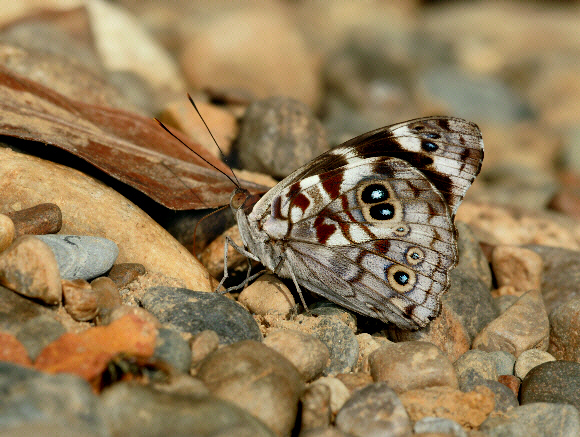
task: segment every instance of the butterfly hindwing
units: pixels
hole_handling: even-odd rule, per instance
[[[260,258],[265,266],[283,277],[295,277],[300,285],[343,306],[365,315],[394,323],[409,330],[423,327],[439,313],[441,295],[448,289],[449,271],[457,262],[456,238],[453,217],[466,191],[479,171],[483,157],[483,144],[477,126],[461,119],[431,116],[379,129],[360,136],[322,155],[294,172],[262,197],[254,206],[250,215],[238,208],[237,219],[243,239],[250,251]]]

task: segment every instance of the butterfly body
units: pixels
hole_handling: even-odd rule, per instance
[[[285,278],[291,278],[301,286],[355,312],[409,329],[425,327],[440,312],[440,297],[449,287],[449,271],[457,262],[456,232],[453,219],[460,202],[480,169],[483,156],[483,145],[478,127],[464,120],[446,117],[431,117],[402,123],[364,134],[320,156],[288,176],[260,198],[239,189],[233,194],[231,203],[246,250],[260,260],[266,268]]]

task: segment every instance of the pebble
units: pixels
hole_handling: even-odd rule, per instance
[[[120,319],[127,315],[132,315],[145,322],[152,325],[157,328],[161,328],[162,326],[158,319],[152,314],[143,308],[134,306],[125,305],[121,305],[113,309],[110,314],[109,319],[110,323]]]
[[[120,264],[114,264],[110,270],[108,276],[115,284],[119,289],[123,288],[135,280],[140,276],[146,274],[146,269],[142,264],[136,263],[122,263]]]
[[[89,280],[102,275],[108,271],[113,265],[119,254],[119,250],[116,244],[112,241],[104,238],[87,236],[67,235],[57,235],[42,235],[36,236],[48,245],[54,253],[59,267],[61,278],[67,280],[82,279]]]
[[[0,190],[4,195],[2,200],[5,205],[20,205],[24,208],[47,202],[57,203],[67,221],[62,230],[64,234],[101,236],[115,242],[119,248],[118,263],[135,262],[142,264],[148,271],[158,272],[167,276],[180,279],[188,287],[193,287],[202,291],[212,290],[208,273],[193,256],[148,215],[113,189],[100,182],[73,169],[31,156],[15,152],[9,149],[0,148],[0,182]],[[18,187],[35,187],[35,190],[23,190]],[[151,242],[155,242],[155,250],[151,250]]]
[[[103,410],[111,435],[137,435],[150,436],[161,435],[184,436],[189,435],[204,436],[231,435],[234,430],[237,437],[272,437],[276,435],[261,422],[243,409],[231,402],[227,402],[208,395],[188,395],[167,393],[148,387],[135,384],[120,382],[104,390],[101,396]]]
[[[351,392],[341,380],[335,377],[329,376],[318,378],[318,379],[311,383],[309,387],[317,385],[323,385],[327,387],[330,391],[330,405],[331,411],[333,416],[336,415],[343,406],[351,397]]]
[[[74,435],[100,436],[105,437],[109,436],[105,421],[105,415],[101,408],[100,400],[93,392],[90,385],[85,381],[77,376],[70,374],[59,374],[51,375],[5,362],[0,362],[0,390],[2,394],[2,402],[0,402],[0,422],[4,432],[14,436],[29,435],[25,433],[29,426],[34,424],[40,427],[37,435],[52,435],[49,430],[65,428],[65,434]]]
[[[0,214],[0,253],[2,252],[10,246],[15,238],[16,233],[14,223],[11,218],[4,214]]]
[[[575,298],[555,308],[549,315],[550,325],[550,342],[548,350],[554,357],[560,360],[566,360],[580,362],[580,337],[578,334],[580,331],[580,298]]]
[[[180,334],[175,331],[168,329],[162,328],[158,330],[153,358],[161,360],[171,365],[176,371],[183,373],[188,373],[192,362],[192,355],[190,347],[187,341],[184,340]]]
[[[357,363],[359,352],[358,342],[354,333],[347,324],[341,321],[339,317],[329,316],[321,316],[316,318],[310,317],[309,326],[304,328],[324,343],[328,349],[330,354],[330,363],[325,369],[323,373],[326,375],[332,375],[351,371]]]
[[[465,392],[470,391],[483,380],[496,380],[498,376],[496,363],[491,354],[480,350],[470,350],[464,354],[452,364],[457,374],[460,389]]]
[[[478,386],[472,391],[467,393],[448,387],[431,387],[424,389],[411,390],[401,394],[399,396],[411,420],[415,422],[427,417],[437,417],[450,419],[469,429],[478,427],[489,415],[493,410],[495,405],[493,392],[489,388],[482,386]]]
[[[36,235],[49,234],[56,234],[62,229],[62,213],[58,205],[51,203],[43,203],[35,206],[17,211],[9,212],[5,215],[12,219],[14,225],[16,237],[28,234]]]
[[[513,393],[516,398],[519,398],[519,391],[521,384],[521,380],[517,377],[514,375],[500,375],[498,378],[498,382],[499,382],[509,388]]]
[[[87,281],[83,279],[70,280],[61,280],[64,307],[74,320],[81,321],[89,321],[94,319],[99,312],[98,296]]]
[[[545,362],[557,360],[551,354],[547,352],[534,349],[530,349],[521,353],[516,362],[514,370],[514,375],[523,380],[529,371],[535,367]]]
[[[294,366],[281,355],[261,343],[251,340],[244,340],[224,347],[209,355],[201,364],[198,370],[197,375],[216,397],[232,402],[259,419],[275,432],[280,435],[288,435],[293,428],[298,410],[298,402],[304,388],[301,376]]]
[[[574,299],[580,298],[580,291],[577,284],[580,283],[580,250],[569,250],[558,247],[553,247],[534,245],[527,247],[541,256],[544,262],[544,268],[542,282],[542,293],[548,315],[557,307],[562,304]]]
[[[50,309],[20,295],[11,290],[0,285],[0,330],[16,334],[20,328],[22,324],[33,318],[43,315],[49,315],[53,313]]]
[[[520,390],[520,401],[522,405],[538,402],[567,403],[572,405],[580,410],[580,363],[568,361],[549,361],[535,367],[529,371],[523,380]]]
[[[193,291],[185,289],[158,286],[149,288],[141,300],[142,306],[156,316],[161,323],[168,328],[194,335],[206,330],[214,330],[218,335],[222,346],[248,339],[262,341],[262,335],[256,322],[249,312],[240,305],[224,296],[219,294]]]
[[[195,335],[190,341],[191,357],[192,365],[197,365],[204,359],[213,352],[219,348],[219,336],[215,331],[209,330],[204,330]]]
[[[337,318],[343,321],[353,332],[357,332],[357,316],[352,312],[338,305],[331,302],[325,301],[318,301],[308,306],[308,309],[312,315],[319,316],[332,316]]]
[[[482,386],[486,387],[493,392],[495,404],[494,405],[494,412],[503,412],[515,407],[519,406],[517,394],[509,387],[496,380],[485,379],[475,382],[470,386],[467,384],[461,387],[461,390],[465,392],[475,390],[477,386]]]
[[[301,397],[301,434],[306,430],[321,428],[326,428],[330,425],[332,413],[330,405],[330,388],[324,384],[312,384],[305,389]]]
[[[261,276],[255,281],[241,292],[238,298],[238,302],[245,306],[251,312],[259,315],[274,314],[283,317],[289,316],[291,312],[295,310],[296,304],[293,296],[288,287],[278,278],[274,275],[270,274],[266,274]]]
[[[10,247],[0,254],[0,284],[27,297],[38,299],[48,304],[56,304],[60,302],[62,297],[62,290],[57,262],[53,253],[49,246],[35,236],[21,236],[14,241]]]
[[[337,374],[336,377],[338,379],[344,384],[351,393],[357,390],[365,387],[370,384],[374,383],[372,376],[367,372],[358,372],[356,373],[347,373]]]
[[[457,376],[452,364],[449,360],[437,347],[430,343],[421,341],[410,341],[384,346],[378,349],[369,356],[370,372],[375,382],[386,381],[395,392],[402,393],[410,390],[435,386],[446,386],[452,388],[458,388]]]
[[[346,433],[356,436],[382,435],[397,436],[408,436],[412,430],[409,417],[397,395],[385,382],[378,382],[355,392],[351,398],[345,403],[338,413],[335,421],[337,428]]]
[[[517,295],[502,295],[504,296],[499,296],[494,298],[495,305],[497,308],[499,312],[499,314],[502,314],[518,300],[521,296]]]
[[[575,435],[580,435],[580,415],[577,409],[569,405],[558,403],[549,403],[537,402],[517,407],[505,412],[500,416],[489,417],[481,425],[480,429],[485,436],[494,437],[501,437],[505,436],[522,437],[537,436],[564,437]]]
[[[426,417],[414,423],[413,430],[415,434],[425,433],[426,434],[443,434],[447,436],[458,437],[468,437],[467,433],[463,429],[458,423],[450,419],[434,417]]]
[[[97,297],[98,307],[99,311],[96,320],[97,324],[104,325],[111,323],[111,315],[114,310],[122,305],[121,297],[115,284],[109,277],[100,277],[93,280],[90,284]]]
[[[493,249],[491,262],[495,277],[499,286],[506,286],[511,285],[515,287],[517,291],[524,292],[531,290],[541,290],[541,286],[543,265],[543,261],[541,257],[531,250],[514,246],[500,245]]]
[[[288,330],[280,330],[269,333],[262,343],[279,353],[291,362],[299,371],[304,381],[308,382],[321,375],[329,362],[330,354],[328,349],[324,343],[314,336],[300,331]]]
[[[486,286],[488,290],[491,289],[493,280],[489,261],[480,244],[480,240],[470,226],[466,222],[456,221],[455,225],[458,233],[457,244],[459,255],[458,263],[454,270],[461,271],[465,274],[473,275],[480,279]],[[486,295],[482,294],[482,297]]]
[[[472,348],[488,351],[504,350],[511,353],[517,357],[524,351],[533,348],[544,350],[548,349],[549,323],[541,292],[537,290],[530,290],[521,297],[501,315],[484,328],[474,340]]]
[[[329,148],[325,131],[321,123],[304,103],[284,97],[272,97],[254,102],[247,108],[241,127],[237,142],[237,148],[242,167],[248,170],[265,173],[277,178],[284,178],[299,167],[311,161]]]
[[[367,333],[362,333],[355,336],[359,345],[359,357],[356,368],[360,371],[368,373],[370,372],[369,362],[369,357],[373,352],[381,347],[393,343],[385,337],[372,336]]]

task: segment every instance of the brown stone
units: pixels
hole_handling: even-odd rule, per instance
[[[330,406],[330,389],[325,384],[314,384],[306,388],[301,397],[302,410],[301,417],[301,431],[311,429],[328,427],[330,424],[332,414]]]
[[[550,325],[550,342],[548,350],[556,359],[574,361],[580,363],[580,337],[578,334],[580,331],[580,297],[569,301],[555,308],[549,315]]]
[[[484,328],[474,340],[472,348],[487,351],[493,351],[502,350],[510,353],[517,357],[524,351],[533,348],[544,350],[548,348],[549,325],[548,318],[540,290],[531,290],[523,295],[501,315]]]
[[[264,274],[241,292],[238,298],[238,302],[245,306],[251,312],[258,315],[275,314],[285,317],[290,315],[295,308],[296,304],[293,296],[288,287],[282,281],[272,274]]]
[[[507,387],[513,392],[516,397],[517,398],[519,394],[519,389],[521,384],[521,380],[517,377],[513,375],[501,375],[499,376],[498,377],[498,381]]]
[[[5,249],[9,247],[12,243],[15,237],[16,232],[15,231],[15,227],[12,219],[6,215],[0,213],[0,252],[4,251]]]
[[[62,224],[62,213],[58,205],[51,203],[45,203],[21,210],[6,213],[14,222],[16,232],[16,236],[30,234],[34,235],[53,234],[57,233],[61,230]]]
[[[113,310],[122,305],[122,301],[116,285],[109,277],[100,277],[93,280],[90,285],[97,297],[99,312],[96,320],[97,324],[104,325],[111,323],[111,314]]]
[[[531,250],[515,246],[500,245],[495,247],[492,253],[492,266],[496,280],[499,286],[514,286],[516,290],[524,292],[530,290],[540,290],[542,277],[543,263],[542,258],[537,254]]]
[[[123,263],[121,264],[115,264],[108,273],[108,277],[115,283],[118,288],[123,288],[127,285],[132,282],[140,276],[144,275],[146,271],[145,267],[141,264],[137,263]]]
[[[74,280],[61,280],[64,305],[65,310],[70,314],[72,318],[78,321],[89,321],[94,319],[99,312],[98,297],[88,282],[82,279],[78,279]]]

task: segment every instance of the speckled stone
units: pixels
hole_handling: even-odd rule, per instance
[[[522,405],[538,402],[567,403],[572,405],[580,410],[580,363],[565,361],[550,361],[539,365],[530,370],[523,381],[520,390],[520,401]]]
[[[549,315],[550,325],[550,342],[548,350],[553,356],[560,360],[566,360],[580,362],[580,337],[577,332],[580,332],[580,298],[575,298],[555,308]]]
[[[464,391],[470,391],[478,384],[480,380],[496,380],[498,375],[496,363],[489,353],[478,350],[470,350],[464,354],[457,360],[453,364],[456,371],[459,382],[459,387]]]

